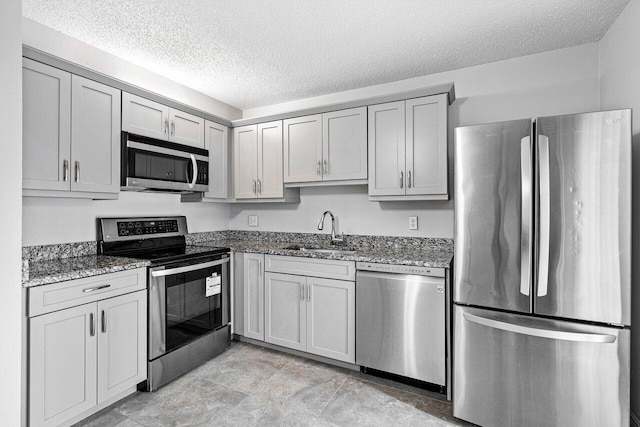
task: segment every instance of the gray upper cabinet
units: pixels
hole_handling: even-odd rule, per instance
[[[362,107],[322,114],[323,126],[323,132],[322,181],[350,180],[367,179],[367,112],[366,107]]]
[[[193,115],[129,93],[123,91],[122,100],[122,130],[136,134],[204,149],[205,119]]]
[[[206,120],[205,123],[205,149],[209,151],[209,191],[204,194],[204,198],[221,199],[226,199],[228,196],[229,176],[229,130],[226,126]]]
[[[27,59],[23,59],[23,188],[41,190],[69,190],[69,168],[71,144],[71,74],[61,70]]]
[[[288,119],[283,122],[284,132],[284,154],[285,174],[284,181],[288,183],[295,183],[352,180],[363,180],[367,178],[367,116],[366,107],[349,109],[309,116]]]
[[[120,91],[113,88],[60,70],[25,58],[23,62],[23,187],[25,195],[64,197],[116,198],[119,191],[120,160]]]
[[[234,143],[234,191],[236,199],[271,199],[284,197],[282,155],[282,121],[271,122],[234,128]]]
[[[120,186],[120,114],[121,92],[113,88],[84,78],[73,74],[72,84],[71,164],[74,176],[71,180],[71,189],[75,191],[98,192],[109,192],[118,193]]]
[[[447,161],[447,120],[448,104],[447,93],[431,96],[370,106],[368,108],[369,192],[370,200],[448,200]]]

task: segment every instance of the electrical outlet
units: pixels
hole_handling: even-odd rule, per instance
[[[258,227],[258,216],[256,215],[249,215],[248,218],[248,225],[251,227]]]
[[[413,216],[409,217],[409,229],[412,230],[417,230],[418,228],[418,217],[416,216]]]

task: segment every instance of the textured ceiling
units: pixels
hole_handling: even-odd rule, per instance
[[[386,0],[271,0],[22,0],[24,16],[241,109],[251,108],[388,82],[596,41],[600,39],[629,0]]]

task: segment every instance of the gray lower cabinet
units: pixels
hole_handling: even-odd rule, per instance
[[[120,188],[120,157],[121,91],[114,88],[25,58],[23,62],[23,183],[24,195],[35,196],[105,198],[116,198]]]
[[[51,300],[63,298],[70,303],[76,298],[89,298],[95,301],[34,316],[29,319],[29,391],[29,426],[54,426],[70,424],[114,402],[135,390],[135,386],[146,379],[146,336],[147,290],[140,290],[122,295],[110,296],[119,291],[108,291],[100,296],[88,297],[92,289],[98,288],[93,281],[82,279],[55,285],[45,285],[37,288],[53,287],[50,291],[38,289],[34,293],[33,301],[39,301],[38,295],[45,295],[41,309]],[[132,273],[105,275],[107,282],[111,277],[116,285],[130,283],[124,291],[144,287],[144,268]],[[139,278],[138,283],[131,283]]]
[[[282,346],[323,356],[355,364],[355,282],[268,272],[265,275],[265,341]]]
[[[244,331],[243,335],[248,338],[264,341],[265,337],[264,322],[264,254],[259,254],[245,253],[242,260],[243,270],[242,287],[243,285],[243,319]]]

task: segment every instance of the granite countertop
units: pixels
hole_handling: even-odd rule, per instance
[[[354,249],[356,253],[323,253],[286,249],[293,245],[316,248],[327,249],[336,248],[326,244],[313,244],[291,241],[287,242],[252,240],[219,239],[221,240],[198,241],[194,246],[221,247],[227,247],[237,252],[259,253],[277,255],[362,262],[369,262],[389,264],[420,266],[436,268],[449,268],[453,255],[453,245],[411,246],[393,246],[389,247],[357,246],[346,245],[348,249]]]
[[[94,276],[148,266],[148,261],[130,258],[114,257],[99,255],[85,255],[83,256],[71,257],[55,259],[30,261],[28,264],[28,272],[27,277],[23,277],[22,287],[30,287],[49,284],[64,281]]]

